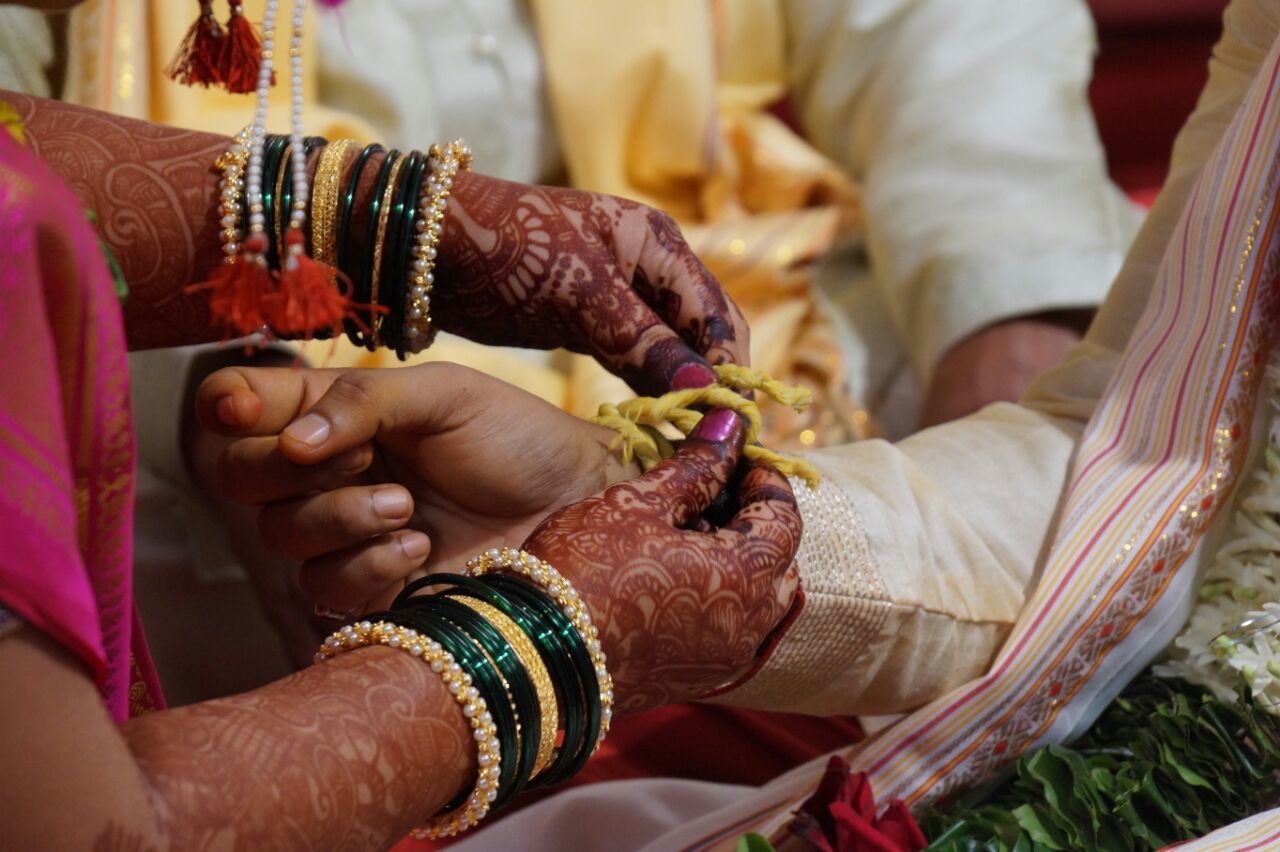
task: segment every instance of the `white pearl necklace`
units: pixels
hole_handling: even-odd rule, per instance
[[[245,242],[246,258],[262,265],[266,264],[267,232],[263,201],[262,182],[267,115],[274,67],[276,25],[280,0],[268,0],[263,19],[262,61],[259,70],[256,94],[256,111],[250,131],[249,157],[246,173],[246,201],[248,208],[248,237]],[[293,189],[289,228],[301,230],[306,220],[310,189],[306,175],[307,162],[303,140],[302,39],[307,0],[294,0],[290,49],[290,85],[292,104],[290,131],[290,165]],[[299,241],[291,245],[287,253],[280,247],[284,272],[296,268],[299,254],[304,250],[305,242]]]

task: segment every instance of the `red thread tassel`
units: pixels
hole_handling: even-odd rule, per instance
[[[284,268],[279,277],[279,288],[264,300],[268,322],[275,331],[283,336],[311,338],[318,331],[340,332],[343,319],[354,314],[354,306],[339,283],[339,273],[334,267],[313,260],[302,249],[306,239],[298,228],[290,228],[285,237]]]
[[[225,39],[223,30],[212,11],[212,3],[207,0],[201,0],[201,14],[189,29],[175,56],[164,71],[169,78],[187,86],[201,85],[205,87],[223,82],[222,63]]]
[[[227,338],[246,336],[260,331],[266,322],[265,306],[272,294],[273,284],[272,275],[264,264],[239,256],[230,262],[221,264],[207,281],[189,286],[184,291],[189,294],[206,290],[210,292],[210,313],[213,320],[226,328]]]
[[[227,36],[222,47],[220,58],[221,79],[229,92],[239,94],[256,92],[262,59],[262,46],[255,28],[245,16],[241,4],[233,3],[231,16],[227,25]],[[275,82],[273,73],[271,83]]]

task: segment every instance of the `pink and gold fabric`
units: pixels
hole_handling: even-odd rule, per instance
[[[157,707],[160,697],[133,602],[131,576],[131,533],[135,448],[131,421],[124,333],[117,295],[93,231],[75,195],[9,134],[0,132],[0,288],[0,428],[0,584],[0,605],[66,648],[91,671],[113,717],[118,721]]]

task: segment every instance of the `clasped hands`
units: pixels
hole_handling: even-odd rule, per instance
[[[614,435],[488,376],[453,364],[429,364],[399,370],[308,370],[231,367],[209,376],[197,392],[198,417],[206,429],[236,438],[221,451],[216,467],[217,488],[228,498],[260,506],[259,528],[268,550],[301,563],[301,586],[316,603],[335,610],[362,612],[381,608],[423,569],[454,571],[469,557],[493,546],[518,545],[550,562],[572,581],[590,607],[611,663],[621,707],[638,708],[694,697],[732,679],[752,662],[762,642],[790,606],[796,588],[792,565],[802,526],[787,481],[770,468],[740,462],[744,430],[738,416],[726,410],[712,411],[674,457],[641,477],[609,450]],[[731,519],[715,527],[701,516],[732,480]]]
[[[301,587],[318,605],[342,612],[363,612],[385,607],[409,580],[428,570],[455,571],[468,557],[493,546],[518,545],[557,566],[587,601],[610,662],[620,710],[694,698],[741,675],[794,601],[801,522],[789,484],[772,469],[741,461],[744,427],[732,411],[711,411],[674,457],[641,477],[611,452],[614,433],[582,421],[518,389],[459,365],[429,364],[399,370],[308,370],[230,367],[209,376],[197,391],[198,418],[206,431],[233,438],[216,457],[216,489],[237,502],[260,506],[259,529],[269,551],[301,563]],[[486,179],[488,194],[473,194],[462,184],[449,232],[456,253],[440,261],[450,278],[441,319],[477,340],[532,346],[562,345],[591,353],[643,393],[713,381],[706,361],[745,360],[746,330],[740,315],[663,215],[630,202],[568,190],[533,188]],[[728,488],[728,500],[718,501],[715,525],[703,513]]]

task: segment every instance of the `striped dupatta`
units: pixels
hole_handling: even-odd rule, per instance
[[[1276,342],[1277,274],[1280,261],[1280,44],[1277,40],[1262,63],[1236,115],[1205,164],[1167,246],[1140,320],[1082,437],[1070,477],[1057,529],[1037,587],[988,674],[927,705],[849,756],[853,771],[867,772],[878,801],[900,798],[917,810],[991,779],[1030,749],[1076,736],[1179,630],[1195,594],[1199,551],[1215,518],[1226,507],[1251,446],[1263,367]],[[698,846],[705,849],[752,830],[776,836],[809,791]],[[1271,835],[1280,840],[1280,811],[1223,831],[1247,832],[1209,848],[1241,848]]]

